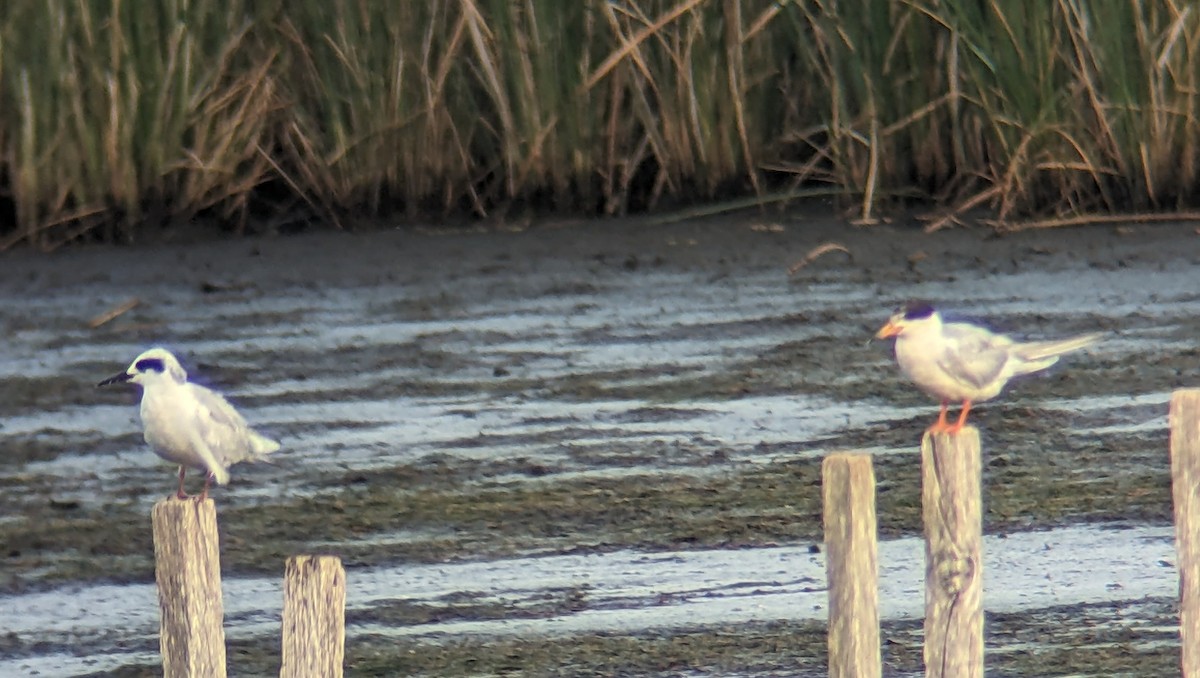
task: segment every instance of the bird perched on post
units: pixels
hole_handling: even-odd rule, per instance
[[[155,347],[144,352],[136,358],[125,371],[100,382],[98,386],[127,382],[139,384],[143,390],[140,408],[145,440],[161,458],[179,465],[179,486],[176,496],[185,500],[184,480],[187,467],[206,472],[204,488],[198,498],[205,500],[212,480],[222,485],[229,481],[228,467],[239,462],[266,460],[268,455],[280,448],[280,444],[252,430],[241,415],[222,396],[207,388],[190,382],[175,356],[165,349]]]
[[[1100,339],[1102,334],[1088,334],[1060,340],[1020,342],[972,324],[960,322],[945,322],[933,307],[925,303],[911,303],[892,316],[876,335],[879,339],[895,337],[895,355],[902,372],[924,392],[942,401],[939,418],[929,431],[957,433],[965,424],[972,404],[996,397],[1013,377],[1040,371],[1056,363],[1060,355],[1086,347]],[[961,413],[954,425],[947,422],[947,408],[951,401],[962,403]]]

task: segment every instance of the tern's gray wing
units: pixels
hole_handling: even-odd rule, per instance
[[[1006,366],[1012,357],[1010,348],[1013,344],[1012,340],[979,327],[963,323],[951,323],[943,326],[944,348],[937,363],[948,376],[977,388],[983,388],[1002,376]]]
[[[220,395],[202,386],[190,383],[188,387],[192,392],[199,407],[196,416],[202,438],[217,457],[227,466],[250,458],[249,426],[243,417]]]

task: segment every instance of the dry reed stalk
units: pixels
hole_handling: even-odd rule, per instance
[[[923,231],[928,234],[936,232],[953,223],[957,223],[960,216],[964,213],[976,207],[999,197],[1003,191],[1002,187],[993,185],[986,189],[954,206],[950,213],[936,219],[924,227]]]
[[[141,303],[139,298],[134,297],[114,306],[89,320],[88,325],[89,329],[96,329],[102,326],[133,309]]]
[[[1032,220],[1021,222],[1005,222],[997,220],[986,220],[982,222],[1003,233],[1013,233],[1027,230],[1083,226],[1087,225],[1177,222],[1200,222],[1200,211],[1181,211],[1168,213],[1110,214],[1086,214],[1073,216]]]
[[[788,276],[794,275],[800,270],[810,264],[824,254],[831,252],[840,251],[852,257],[850,250],[840,243],[832,242],[826,242],[812,249],[801,259],[789,267],[787,271]]]
[[[704,2],[706,0],[686,0],[661,15],[651,24],[646,26],[628,39],[622,42],[621,48],[613,52],[589,75],[583,86],[587,89],[591,89],[645,40],[655,34],[665,26]],[[611,13],[612,9],[606,3],[601,7]]]

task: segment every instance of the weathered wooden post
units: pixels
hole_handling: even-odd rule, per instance
[[[165,678],[186,678],[191,676],[226,677],[226,652],[223,625],[223,604],[220,577],[218,535],[214,501],[177,500],[173,498],[160,501],[153,506],[152,519],[156,564],[155,570],[161,614],[160,647]]]
[[[1180,581],[1180,628],[1182,644],[1182,677],[1187,678],[1200,678],[1200,389],[1180,389],[1172,394],[1169,411],[1170,453],[1177,553],[1177,565]]]
[[[924,656],[927,676],[942,678],[983,678],[983,654],[981,452],[978,430],[968,425],[957,434],[925,433],[922,442],[922,496],[926,543],[926,603]]]
[[[829,675],[833,678],[849,678],[881,676],[882,670],[878,607],[878,569],[875,483],[871,455],[837,453],[827,456],[822,465],[825,537],[829,607],[828,636]]]
[[[339,678],[343,675],[344,645],[345,574],[340,559],[334,556],[316,556],[302,555],[289,558],[286,565],[284,593],[282,656],[281,678],[306,678],[310,676],[320,676],[324,678]]]

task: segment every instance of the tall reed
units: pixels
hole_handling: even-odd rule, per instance
[[[150,3],[115,0],[105,3],[5,3],[0,28],[0,101],[0,136],[17,224],[16,236],[44,246],[100,226],[107,238],[130,238],[147,211],[183,217],[216,205],[225,216],[243,217],[248,194],[264,179],[269,163],[261,156],[276,99],[273,92],[270,48],[248,49],[249,35],[257,20],[251,3],[228,2],[221,8],[186,0],[163,0]]]
[[[892,201],[917,199],[949,212],[938,225],[973,207],[989,207],[1002,220],[1114,210],[1182,210],[1197,201],[1197,73],[1200,13],[1187,3],[1014,0],[1010,2],[831,0],[433,0],[417,3],[223,0],[218,6],[193,0],[99,1],[0,4],[0,217],[0,248],[24,241],[47,249],[82,235],[124,240],[164,222],[212,214],[241,228],[250,217],[305,205],[304,211],[338,224],[345,216],[431,213],[500,218],[517,210],[607,215],[750,195],[766,201],[820,187],[849,197],[857,218],[867,223]]]

